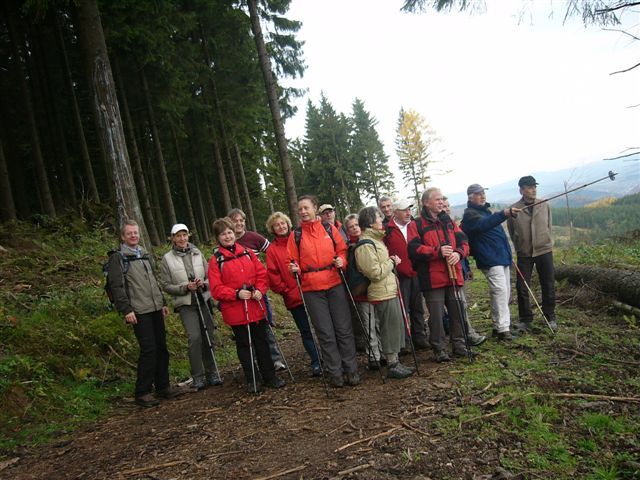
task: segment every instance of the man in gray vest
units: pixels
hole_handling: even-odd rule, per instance
[[[110,255],[107,281],[112,294],[115,307],[124,317],[127,324],[132,325],[139,344],[140,350],[137,367],[137,378],[135,388],[135,402],[142,407],[151,407],[159,404],[157,397],[168,399],[185,392],[170,386],[168,369],[169,365],[169,354],[166,343],[166,334],[164,320],[169,313],[165,300],[153,272],[153,259],[139,244],[139,232],[137,222],[126,219],[121,228],[121,244],[119,250]]]

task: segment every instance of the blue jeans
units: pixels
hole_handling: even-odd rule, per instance
[[[320,367],[318,355],[313,338],[310,325],[303,304],[290,310],[297,327],[300,332],[303,345],[311,359],[311,368]]]

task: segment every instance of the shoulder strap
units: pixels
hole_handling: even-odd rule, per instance
[[[336,242],[333,236],[331,225],[332,224],[330,224],[326,222],[321,222],[324,228],[328,235],[331,239],[333,243],[334,249],[335,251],[336,246]]]
[[[368,239],[361,239],[355,244],[354,251],[359,247],[366,244],[370,244],[373,245],[375,250],[377,251],[377,248],[375,244],[372,240]]]
[[[298,251],[299,254],[300,252],[300,245],[302,233],[302,229],[301,227],[297,227],[293,230],[294,234],[294,238]]]
[[[224,262],[225,262],[237,259],[245,255],[251,257],[251,249],[245,248],[243,252],[239,255],[226,259],[223,254],[219,250],[217,246],[213,252],[217,262],[219,270],[222,274],[222,269]]]

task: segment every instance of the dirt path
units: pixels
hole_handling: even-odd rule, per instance
[[[430,352],[419,353],[421,376],[399,381],[390,379],[383,385],[377,372],[365,371],[362,357],[363,383],[359,387],[331,390],[331,398],[327,398],[321,380],[309,378],[298,340],[292,336],[284,341],[285,351],[294,352],[291,361],[297,381],[278,391],[269,390],[258,396],[249,396],[231,371],[225,372],[225,385],[164,402],[157,408],[143,410],[130,403],[122,404],[119,414],[75,433],[71,441],[34,451],[0,473],[2,479],[58,479],[67,478],[98,479],[125,478],[129,479],[220,478],[390,478],[489,478],[499,464],[496,445],[479,439],[472,445],[453,444],[435,431],[434,422],[453,408],[458,400],[449,374],[443,370],[459,368],[462,361],[443,367],[434,363]]]

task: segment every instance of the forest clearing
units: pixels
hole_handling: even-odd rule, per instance
[[[445,366],[434,363],[432,351],[417,352],[421,376],[382,382],[377,372],[367,371],[362,353],[359,359],[363,382],[358,387],[331,391],[328,399],[320,379],[310,377],[296,328],[276,296],[278,335],[297,382],[257,396],[247,395],[226,326],[216,332],[225,385],[182,396],[152,409],[139,409],[130,398],[136,342],[117,314],[108,311],[98,267],[109,237],[102,232],[73,232],[55,225],[34,229],[24,225],[13,231],[2,230],[1,243],[9,251],[2,253],[2,320],[3,349],[1,479],[44,478],[469,478],[588,478],[593,479],[638,478],[640,420],[638,319],[612,309],[608,301],[587,285],[578,288],[560,282],[558,296],[559,333],[553,337],[536,316],[537,331],[506,345],[491,339],[477,349],[480,355],[472,364],[463,358]],[[640,262],[637,240],[614,250],[611,244],[562,250],[561,261],[637,269]],[[188,378],[184,332],[174,313],[168,321],[172,381]],[[491,322],[484,278],[479,274],[471,284],[470,316],[478,331],[490,334]]]

